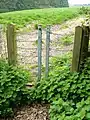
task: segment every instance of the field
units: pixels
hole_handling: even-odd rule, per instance
[[[2,24],[13,23],[17,25],[17,28],[19,28],[25,27],[29,24],[33,24],[35,28],[37,28],[37,24],[42,24],[44,28],[47,24],[52,24],[50,25],[56,24],[60,24],[65,21],[69,19],[71,19],[78,16],[79,14],[79,8],[73,7],[75,8],[56,8],[40,9],[26,10],[22,11],[10,12],[0,14],[0,24]]]

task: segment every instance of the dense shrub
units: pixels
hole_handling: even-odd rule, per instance
[[[50,112],[50,119],[53,120],[90,120],[90,98],[89,96],[86,100],[82,99],[79,103],[78,101],[75,107],[73,107],[73,102],[67,101],[63,101],[63,99],[61,99],[61,98],[57,100],[57,99],[53,101],[50,107],[49,114]]]
[[[83,70],[78,73],[71,73],[70,70],[71,58],[72,58],[70,54],[67,55],[59,57],[55,57],[51,59],[50,66],[50,71],[49,78],[45,80],[45,78],[44,78],[39,82],[35,85],[35,87],[29,89],[29,90],[25,88],[25,83],[27,83],[27,80],[26,80],[28,77],[27,73],[26,73],[15,67],[15,68],[8,66],[8,64],[4,63],[6,62],[0,63],[0,75],[1,81],[0,92],[0,96],[2,99],[0,101],[1,102],[0,106],[1,114],[5,114],[11,112],[13,107],[13,104],[17,104],[21,103],[21,100],[30,101],[35,102],[33,101],[42,102],[42,101],[50,103],[50,107],[49,111],[50,117],[51,120],[89,120],[90,118],[90,64],[90,58],[87,59],[85,64]],[[7,92],[7,96],[6,94]]]
[[[50,71],[49,78],[48,80],[43,80],[37,84],[35,89],[33,89],[33,100],[42,101],[50,102],[51,106],[49,111],[51,120],[89,120],[90,118],[90,68],[89,63],[90,65],[90,60],[89,58],[84,66],[84,70],[79,73],[71,73],[70,70],[70,56],[68,57],[64,56],[66,57],[59,58],[57,57],[53,58],[53,62],[52,62]]]
[[[90,13],[90,8],[88,7],[84,7],[84,6],[80,8],[79,13],[82,14],[86,14],[86,15]]]
[[[41,101],[42,100],[50,102],[52,102],[54,97],[56,96],[60,97],[60,90],[62,90],[62,92],[63,92],[65,88],[62,88],[66,85],[64,84],[63,84],[67,77],[68,78],[70,75],[70,66],[69,68],[70,64],[69,65],[70,61],[70,58],[68,61],[69,56],[68,54],[68,56],[56,57],[55,56],[52,60],[51,58],[50,71],[49,78],[46,80],[42,79],[44,80],[42,80],[38,83],[37,84],[35,88],[33,94],[34,92],[33,97],[35,97],[35,100]],[[67,87],[69,87],[68,84]],[[67,94],[66,92],[65,94]]]
[[[25,96],[24,95],[26,94],[24,94],[27,89],[26,88],[26,84],[30,78],[30,77],[29,73],[17,67],[13,67],[8,65],[8,63],[4,62],[6,61],[0,60],[0,115],[2,116],[6,116],[11,114],[12,112],[13,114],[13,108],[19,105],[23,101]]]

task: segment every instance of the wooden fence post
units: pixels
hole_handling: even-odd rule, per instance
[[[73,54],[72,65],[71,72],[78,72],[80,68],[80,61],[81,51],[83,36],[83,28],[79,26],[78,25],[75,29],[75,38],[74,43]]]
[[[38,81],[42,80],[41,79],[41,75],[42,61],[42,26],[40,24],[38,27]]]
[[[47,80],[49,73],[49,53],[50,41],[50,25],[47,26],[46,35],[46,64],[45,73],[45,77]]]
[[[82,63],[88,56],[88,52],[89,40],[89,26],[84,26],[83,29],[83,37],[81,51],[81,59],[80,57]]]
[[[7,29],[7,43],[8,57],[8,61],[9,65],[16,65],[17,59],[17,51],[16,38],[16,32],[15,25],[13,24],[8,24]]]

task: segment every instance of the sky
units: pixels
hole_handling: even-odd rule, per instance
[[[90,3],[90,0],[68,0],[69,2],[69,4],[86,4]]]

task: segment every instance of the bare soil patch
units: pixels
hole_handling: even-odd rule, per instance
[[[31,104],[33,105],[22,106],[22,107],[18,109],[13,118],[8,118],[0,119],[1,120],[49,120],[49,117],[48,113],[49,105],[47,104]]]

